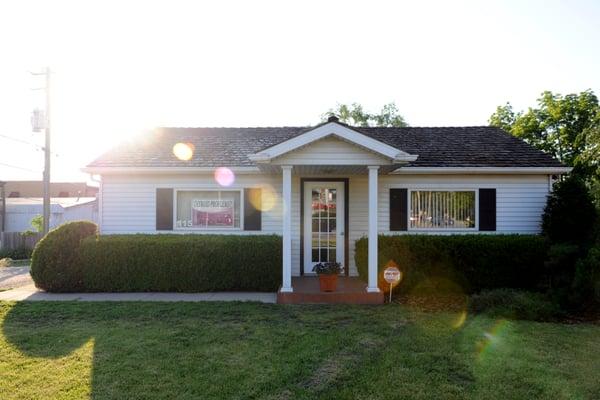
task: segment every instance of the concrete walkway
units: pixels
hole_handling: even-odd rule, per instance
[[[33,282],[31,278],[29,266],[24,266],[22,267],[10,267],[0,268],[0,289],[8,289],[17,288],[23,286],[31,285]]]
[[[161,302],[176,302],[180,301],[187,302],[221,301],[234,301],[272,303],[276,303],[276,293],[250,292],[216,292],[194,293],[170,293],[154,292],[132,293],[49,293],[39,290],[33,284],[21,287],[1,292],[0,293],[0,301],[113,301],[138,301]]]

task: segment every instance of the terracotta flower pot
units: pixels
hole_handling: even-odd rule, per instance
[[[336,289],[337,285],[337,281],[338,275],[336,274],[320,274],[319,276],[320,290],[324,292],[334,292]]]

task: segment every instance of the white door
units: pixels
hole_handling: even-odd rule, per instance
[[[340,262],[344,267],[344,237],[345,233],[344,214],[344,182],[304,182],[304,274],[313,274],[312,270],[315,264],[322,262]]]

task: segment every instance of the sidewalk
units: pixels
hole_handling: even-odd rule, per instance
[[[171,293],[153,292],[131,293],[49,293],[39,290],[33,285],[28,285],[22,287],[0,292],[0,301],[113,301],[139,301],[162,302],[175,302],[179,301],[190,302],[217,301],[248,301],[266,303],[276,303],[276,293],[250,292],[216,292],[194,293]]]

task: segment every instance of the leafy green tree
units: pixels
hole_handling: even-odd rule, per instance
[[[30,223],[31,227],[36,231],[34,232],[42,232],[43,228],[43,216],[41,215],[37,215],[31,219]]]
[[[591,89],[577,94],[569,94],[564,96],[547,91],[541,94],[536,108],[530,108],[526,111],[515,112],[510,103],[498,107],[489,120],[490,125],[497,126],[522,139],[539,149],[552,155],[567,165],[575,167],[575,172],[588,179],[599,175],[598,164],[600,149],[600,107],[598,99]]]
[[[393,102],[383,106],[382,110],[376,114],[365,111],[361,105],[357,103],[352,103],[351,105],[343,104],[339,104],[334,108],[322,115],[322,121],[326,121],[332,115],[338,117],[341,122],[354,126],[367,127],[371,126],[386,127],[405,127],[409,125],[399,113],[397,106]]]

